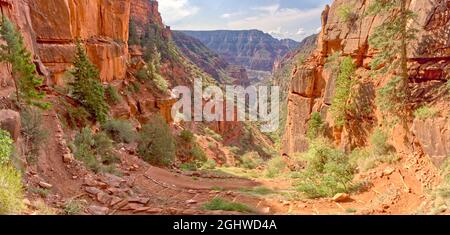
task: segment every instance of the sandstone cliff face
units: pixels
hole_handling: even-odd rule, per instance
[[[125,78],[128,55],[128,26],[131,0],[31,0],[21,0],[9,1],[1,0],[2,11],[11,18],[21,30],[32,53],[48,68],[51,79],[46,82],[50,84],[61,84],[64,72],[69,68],[73,59],[75,50],[75,41],[80,38],[85,44],[90,58],[100,71],[101,81],[108,81]]]
[[[283,149],[283,153],[289,154],[305,151],[308,145],[305,135],[308,121],[312,112],[319,112],[330,127],[329,134],[335,138],[336,144],[346,149],[367,145],[369,136],[373,129],[380,125],[382,118],[375,106],[374,101],[376,94],[375,90],[383,85],[385,81],[370,78],[370,70],[368,64],[376,51],[369,46],[368,39],[375,27],[383,23],[383,17],[379,16],[367,17],[362,17],[373,1],[335,0],[331,6],[327,6],[322,15],[323,28],[318,40],[318,48],[312,56],[302,65],[295,68],[292,74],[288,105],[289,111]],[[413,105],[427,104],[441,107],[439,116],[425,121],[417,120],[410,124],[418,145],[437,163],[450,154],[449,148],[450,142],[448,107],[449,101],[447,91],[437,92],[450,77],[450,1],[446,0],[426,1],[419,1],[411,0],[408,7],[417,14],[418,30],[417,40],[408,47],[409,54],[410,86],[413,92]],[[342,129],[336,128],[328,111],[334,95],[335,81],[337,74],[324,66],[326,58],[335,52],[341,52],[341,56],[351,56],[357,65],[356,77],[360,80],[357,103],[361,103],[375,111],[370,113],[360,112]],[[337,11],[343,4],[351,4],[358,18],[353,22],[343,22],[338,15]]]

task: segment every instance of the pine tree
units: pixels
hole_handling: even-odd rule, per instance
[[[0,28],[0,38],[5,41],[5,44],[0,45],[0,62],[5,62],[10,64],[12,69],[12,75],[16,91],[16,97],[19,104],[23,101],[29,105],[34,105],[43,108],[48,108],[49,104],[42,101],[45,95],[45,94],[37,89],[43,84],[43,79],[37,75],[35,66],[32,61],[30,52],[26,49],[22,35],[17,30],[12,23],[7,17],[3,16],[2,20],[2,24]]]
[[[84,48],[78,40],[75,59],[73,63],[74,67],[72,74],[74,76],[74,80],[71,84],[73,97],[81,103],[82,105],[97,121],[102,122],[106,121],[108,114],[108,106],[105,99],[105,91],[99,80],[99,73],[97,68],[92,64],[87,56]]]
[[[415,37],[417,30],[409,26],[408,22],[414,20],[415,16],[413,12],[407,9],[406,0],[376,0],[369,8],[368,15],[381,15],[386,17],[385,21],[375,29],[373,34],[369,37],[369,43],[372,47],[377,49],[378,53],[370,64],[373,70],[377,70],[382,74],[395,74],[394,78],[380,91],[380,102],[385,111],[388,111],[404,119],[408,115],[409,111],[406,105],[410,92],[408,87],[409,79],[407,63],[408,62],[407,53],[407,46]]]
[[[129,45],[139,45],[140,43],[139,37],[137,33],[136,26],[136,22],[135,24],[134,20],[130,20],[129,27]]]

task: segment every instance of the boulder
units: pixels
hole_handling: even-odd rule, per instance
[[[21,122],[20,115],[18,112],[11,110],[0,110],[0,128],[9,132],[13,140],[17,140],[20,134],[21,126]]]

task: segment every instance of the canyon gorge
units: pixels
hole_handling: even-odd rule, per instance
[[[397,16],[399,9],[375,14],[370,13],[380,0],[333,0],[323,9],[320,32],[299,42],[289,39],[277,39],[259,30],[229,30],[207,31],[172,30],[161,16],[157,0],[0,0],[3,29],[7,18],[21,36],[36,76],[42,78],[42,84],[33,88],[46,95],[41,99],[51,105],[44,109],[19,101],[14,65],[3,60],[0,65],[0,137],[11,141],[6,164],[0,159],[0,170],[14,168],[22,183],[13,206],[0,210],[0,214],[174,215],[275,214],[321,215],[326,214],[386,215],[399,214],[450,214],[450,159],[450,0],[402,0],[415,17],[404,26],[414,28],[414,38],[408,42],[406,56],[395,56],[387,63],[371,66],[383,52],[372,43],[373,36],[384,23]],[[170,89],[179,86],[193,87],[195,79],[201,79],[205,85],[275,85],[281,87],[280,128],[275,133],[262,133],[259,122],[220,121],[208,122],[176,122],[171,110],[177,99]],[[409,112],[400,118],[384,109],[383,92],[400,73],[396,71],[383,74],[375,73],[406,57],[408,95],[403,104]],[[92,107],[75,90],[80,74],[95,80],[97,88],[87,93],[102,94]],[[96,108],[99,103],[105,103],[107,117],[102,121]],[[3,34],[0,51],[5,54],[6,41]],[[2,191],[0,195],[0,208],[4,199]]]

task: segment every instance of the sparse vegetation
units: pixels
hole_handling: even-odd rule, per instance
[[[267,163],[265,175],[269,178],[273,178],[281,174],[282,172],[286,167],[287,166],[282,157],[275,157],[271,159],[267,162]]]
[[[341,6],[340,6],[337,11],[337,14],[341,21],[349,23],[347,24],[350,25],[351,25],[357,20],[358,16],[353,10],[352,6],[348,5],[350,4],[346,4]]]
[[[388,135],[380,129],[376,129],[370,139],[371,144],[373,149],[373,152],[378,155],[382,155],[387,154],[393,150],[393,148],[392,146],[388,144]]]
[[[0,165],[3,165],[8,163],[9,161],[10,163],[10,157],[12,153],[13,149],[13,141],[11,138],[9,133],[8,132],[1,129],[0,130]]]
[[[308,123],[307,137],[310,139],[314,139],[322,135],[323,135],[324,131],[325,125],[319,112],[314,112],[311,114],[311,118]]]
[[[310,143],[310,147],[307,153],[305,153],[304,157],[308,162],[306,170],[302,173],[303,175],[297,183],[297,189],[305,194],[308,198],[331,197],[338,193],[345,192],[349,192],[351,189],[351,181],[353,180],[355,169],[349,162],[348,156],[343,152],[334,148],[324,139],[316,139]]]
[[[408,62],[407,47],[416,37],[417,30],[412,26],[416,25],[407,23],[414,21],[416,17],[414,13],[408,9],[406,1],[402,0],[385,1],[383,0],[375,0],[369,7],[367,11],[367,15],[374,16],[374,15],[383,16],[390,15],[383,23],[375,28],[373,33],[369,36],[369,43],[371,47],[377,49],[378,52],[370,63],[371,69],[382,75],[393,74],[397,74],[379,92],[378,104],[382,110],[391,113],[405,121],[408,116],[410,111],[406,105],[409,98],[410,92],[408,85],[409,81],[408,68]]]
[[[248,206],[244,204],[232,202],[230,202],[224,199],[218,198],[214,198],[209,202],[203,205],[201,209],[208,210],[217,210],[230,211],[234,211],[246,213],[250,213],[254,211],[253,209]]]
[[[79,132],[70,146],[76,158],[83,162],[87,168],[97,173],[102,172],[106,172],[110,173],[117,174],[113,164],[117,163],[119,159],[115,154],[113,150],[113,141],[103,132],[95,134],[88,128],[83,128],[80,133]]]
[[[205,162],[204,163],[202,167],[202,169],[211,170],[215,169],[217,165],[216,161],[212,159],[209,159]]]
[[[262,158],[260,156],[257,152],[250,152],[245,154],[240,158],[241,166],[244,168],[250,169],[254,169],[261,165],[263,162]]]
[[[335,125],[341,127],[345,125],[347,116],[347,112],[350,110],[349,101],[351,93],[351,89],[354,83],[352,77],[355,70],[355,66],[351,57],[347,57],[340,63],[339,70],[339,74],[337,78],[336,83],[335,93],[330,110],[335,122]]]
[[[102,124],[102,130],[113,140],[118,143],[131,143],[135,141],[137,137],[137,134],[133,126],[129,121],[125,120],[122,120],[117,119],[113,120],[109,120]]]
[[[138,149],[139,154],[146,161],[152,164],[161,165],[168,165],[175,160],[175,152],[176,148],[175,143],[175,139],[171,132],[171,129],[162,117],[158,115],[153,117],[148,124],[143,127],[139,134]]]
[[[116,88],[110,85],[108,85],[105,90],[105,95],[107,102],[111,105],[117,104],[121,102],[122,100],[122,98]]]
[[[22,133],[24,137],[25,141],[25,154],[29,163],[35,163],[39,154],[41,147],[46,143],[48,136],[48,132],[44,128],[42,122],[42,114],[40,110],[32,107],[29,107],[22,110],[21,115],[21,119]]]
[[[63,207],[63,214],[66,215],[79,215],[83,210],[84,206],[82,202],[78,200],[70,200],[66,202]]]
[[[17,214],[21,212],[24,208],[23,201],[22,201],[24,197],[23,192],[22,178],[20,173],[10,164],[0,164],[0,215],[4,215]]]
[[[30,192],[34,194],[36,194],[43,198],[47,198],[50,193],[50,190],[48,189],[46,189],[38,187],[33,187],[29,189],[29,193]]]
[[[86,54],[85,50],[79,41],[77,44],[76,56],[73,63],[74,67],[72,74],[75,80],[70,83],[72,90],[72,94],[73,98],[77,100],[97,121],[102,122],[107,121],[109,107],[105,99],[105,90],[101,84],[99,80],[99,73],[96,67],[91,62]]]
[[[271,189],[267,188],[268,187],[258,186],[260,187],[250,188],[243,188],[238,191],[249,194],[253,195],[257,195],[264,196],[276,193]]]
[[[89,123],[89,119],[91,116],[89,112],[83,107],[82,106],[78,107],[74,107],[69,104],[65,104],[65,109],[67,113],[66,120],[68,125],[73,128],[82,128],[88,125]]]
[[[223,141],[223,137],[219,134],[217,133],[213,130],[207,127],[204,129],[205,133],[206,134],[214,139],[219,142]]]
[[[187,143],[191,143],[194,142],[195,138],[194,134],[189,130],[182,130],[179,135],[180,138]]]
[[[370,148],[358,148],[353,150],[349,157],[351,162],[357,165],[359,170],[364,172],[374,168],[381,164],[387,163],[392,164],[398,161],[399,159],[398,155],[395,152],[395,148],[388,143],[388,136],[385,132],[380,129],[376,129],[370,138]]]
[[[414,112],[414,117],[419,119],[421,120],[425,120],[427,119],[436,117],[439,113],[439,112],[440,111],[435,108],[427,106],[423,106],[419,108]]]

